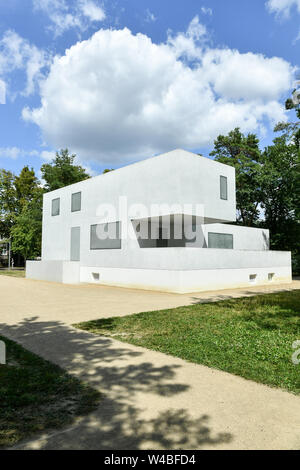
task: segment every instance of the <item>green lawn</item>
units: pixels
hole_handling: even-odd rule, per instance
[[[293,364],[291,359],[293,352],[292,343],[296,340],[300,340],[300,290],[224,301],[214,303],[196,304],[191,306],[153,312],[148,312],[121,317],[105,319],[78,324],[76,327],[101,335],[112,336],[116,339],[182,358],[186,360],[229,372],[259,382],[284,389],[296,393],[300,393],[300,367]]]
[[[25,270],[9,270],[5,269],[5,270],[0,269],[0,275],[10,276],[15,277],[19,277],[24,278],[25,276]]]
[[[100,396],[98,392],[87,385],[72,377],[60,368],[29,352],[14,342],[0,336],[0,340],[6,342],[7,354],[7,365],[0,365],[0,448],[8,447],[25,438],[47,429],[60,428],[72,422],[76,416],[86,414],[96,408],[100,400]]]

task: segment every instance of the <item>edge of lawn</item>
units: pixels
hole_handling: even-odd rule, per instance
[[[271,293],[265,293],[243,297],[213,301],[206,301],[196,304],[180,307],[143,312],[116,317],[107,318],[74,324],[73,327],[86,331],[96,335],[100,335],[139,347],[165,354],[172,357],[176,357],[188,362],[198,364],[238,376],[251,381],[298,395],[300,394],[300,372],[291,361],[292,355],[295,351],[292,347],[292,342],[300,338],[300,334],[298,318],[300,311],[298,309],[300,289]],[[249,319],[249,331],[246,331],[248,325],[245,319],[245,331],[254,359],[253,363],[249,357],[248,365],[244,355],[243,361],[235,357],[235,365],[228,362],[227,367],[222,360],[198,360],[192,359],[184,350],[183,345],[178,341],[178,337],[174,339],[180,347],[171,343],[171,339],[167,344],[164,337],[168,335],[168,329],[163,332],[159,330],[159,316],[189,311],[194,312],[205,308],[212,309],[223,305],[228,308],[243,303],[251,305],[255,304],[269,306],[271,313],[276,301],[280,312],[278,324],[282,326],[282,331],[276,324],[277,316],[268,315],[264,318],[259,318],[258,326],[251,319],[252,310],[247,311]],[[152,316],[154,320],[156,340],[151,339],[151,326],[148,333],[146,329],[143,337],[143,323],[148,325]],[[264,347],[256,353],[255,344],[250,344],[253,340],[252,331],[256,329],[258,344],[261,340],[266,342]],[[225,320],[221,318],[218,325],[219,329],[217,338],[221,346],[224,334],[222,328],[227,326]],[[278,339],[279,360],[277,357],[276,340],[273,351],[269,347],[274,339]],[[294,323],[297,328],[293,339],[288,328],[293,329]],[[227,342],[227,347],[235,352],[235,344]],[[293,308],[289,310],[287,306],[288,300],[293,303]],[[133,325],[135,319],[140,326]],[[124,321],[126,328],[121,328]],[[213,344],[210,337],[208,343]],[[242,348],[238,351],[243,354]],[[129,318],[128,326],[125,324]],[[175,320],[172,325],[174,330]],[[166,324],[161,327],[166,329]],[[271,323],[275,320],[275,326]],[[232,317],[235,320],[233,312]]]
[[[0,340],[6,343],[6,364],[0,366],[0,449],[9,448],[28,438],[32,438],[42,433],[64,428],[75,422],[77,418],[88,414],[97,408],[102,398],[101,393],[76,377],[72,376],[59,366],[26,349],[16,342],[0,334]]]

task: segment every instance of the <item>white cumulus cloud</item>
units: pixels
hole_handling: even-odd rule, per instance
[[[82,0],[80,1],[79,2],[79,7],[84,15],[92,21],[100,21],[104,20],[106,16],[103,7],[102,7],[91,0]]]
[[[39,156],[39,152],[34,150],[30,151],[27,151],[18,147],[0,147],[0,158],[7,158],[16,159],[21,157],[30,156]]]
[[[0,104],[5,104],[6,102],[6,83],[2,80],[0,78]]]
[[[151,23],[151,22],[155,22],[157,19],[157,18],[148,8],[146,11],[146,22]]]
[[[197,14],[191,21],[186,32],[182,32],[172,35],[172,31],[168,31],[168,35],[167,42],[169,46],[171,46],[173,53],[175,53],[177,58],[187,58],[188,60],[201,59],[203,53],[202,48],[205,43],[207,39],[207,31],[206,26],[201,23]]]
[[[201,12],[205,15],[207,15],[212,16],[213,12],[213,10],[211,8],[207,7],[203,7],[205,6],[201,7]]]
[[[0,76],[5,78],[10,75],[12,71],[19,70],[24,71],[26,75],[25,88],[21,93],[26,96],[32,95],[43,76],[43,70],[49,63],[49,58],[46,53],[30,43],[15,32],[16,31],[9,30],[5,32],[0,40]]]
[[[165,43],[155,44],[144,34],[132,34],[130,30],[99,30],[89,39],[78,43],[66,51],[62,57],[55,56],[48,75],[41,85],[41,106],[33,109],[24,108],[23,118],[38,125],[46,142],[54,148],[68,147],[79,155],[82,161],[90,160],[115,165],[179,147],[192,149],[211,144],[218,134],[228,132],[238,125],[244,132],[264,130],[264,125],[286,119],[282,97],[288,93],[293,78],[294,70],[288,62],[280,58],[268,58],[262,55],[251,53],[243,54],[236,50],[215,48],[205,46],[205,32],[197,17],[191,23],[187,32],[169,36]],[[192,62],[187,62],[186,57],[192,58]]]
[[[89,27],[90,23],[103,21],[106,16],[103,6],[96,0],[77,0],[72,2],[65,0],[32,0],[34,9],[36,11],[41,11],[47,15],[51,23],[49,30],[53,32],[55,37],[59,36],[69,29],[74,28],[84,31]]]
[[[270,12],[275,13],[279,15],[281,14],[285,17],[289,16],[292,9],[292,8],[296,7],[298,12],[300,13],[300,0],[269,0],[265,3]]]

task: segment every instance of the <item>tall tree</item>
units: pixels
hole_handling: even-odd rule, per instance
[[[276,125],[274,131],[280,133],[282,138],[287,146],[289,153],[293,154],[291,169],[293,170],[289,173],[290,194],[288,198],[290,211],[288,220],[281,224],[283,233],[277,237],[279,246],[285,246],[289,240],[288,249],[292,250],[293,271],[300,275],[300,245],[299,241],[300,237],[300,166],[299,160],[300,148],[300,90],[295,88],[291,97],[286,100],[285,106],[288,111],[294,110],[296,115],[297,120],[293,122],[281,122]],[[281,145],[281,154],[279,158],[285,160],[284,156],[287,150],[283,150]],[[281,140],[275,139],[275,144],[280,141]],[[282,169],[284,175],[286,168]]]
[[[295,144],[287,142],[287,137],[284,135],[274,139],[273,145],[266,148],[262,155],[262,205],[265,215],[265,225],[270,229],[271,235],[271,247],[276,249],[287,250],[295,250],[299,248],[300,232],[299,214],[300,200],[300,155],[299,150]]]
[[[16,209],[18,214],[22,211],[23,206],[27,203],[31,202],[33,198],[34,198],[39,187],[39,182],[32,167],[30,170],[26,165],[21,171],[19,175],[15,177],[14,182],[15,189],[16,191],[17,205]]]
[[[297,147],[300,148],[300,91],[295,89],[292,94],[292,98],[288,98],[285,103],[285,107],[287,111],[294,110],[299,121],[291,122],[279,122],[275,127],[274,132],[281,132],[283,136],[292,140]]]
[[[17,197],[16,190],[14,185],[15,175],[11,172],[0,168],[0,238],[10,238],[10,231],[12,227],[14,222],[14,218],[16,214]]]
[[[12,251],[17,254],[21,255],[25,260],[34,258],[41,255],[42,220],[42,207],[43,189],[39,188],[35,190],[34,196],[30,201],[26,201],[23,205],[21,211],[15,218],[14,224],[11,230],[12,246]]]
[[[55,157],[51,163],[47,163],[42,165],[41,170],[42,176],[46,183],[44,188],[48,191],[52,191],[71,184],[76,183],[89,178],[90,176],[88,175],[83,167],[73,164],[76,157],[75,154],[70,155],[68,149],[62,149],[59,154],[57,151]]]
[[[260,188],[260,169],[261,171],[260,159],[261,153],[259,147],[259,140],[255,134],[243,135],[238,127],[225,136],[219,135],[214,143],[214,149],[210,154],[217,161],[234,167],[236,171],[236,196],[238,216],[237,220],[244,225],[249,226],[253,225],[258,220],[259,216]]]

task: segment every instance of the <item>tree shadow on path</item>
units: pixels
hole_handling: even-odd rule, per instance
[[[164,364],[164,357],[159,355],[156,363],[146,358],[147,354],[143,349],[69,327],[60,322],[40,321],[35,316],[12,326],[0,324],[0,334],[20,343],[24,347],[50,361],[57,364],[80,379],[87,382],[103,394],[103,398],[97,410],[89,415],[79,419],[75,425],[68,429],[33,438],[27,443],[21,444],[21,448],[48,449],[104,449],[108,450],[125,449],[198,449],[230,442],[233,438],[229,433],[214,433],[209,425],[210,417],[203,413],[198,416],[191,416],[190,411],[180,407],[180,398],[174,401],[175,397],[188,391],[189,385],[185,383],[179,383],[176,375],[181,366],[177,364],[170,364],[170,357]]]

